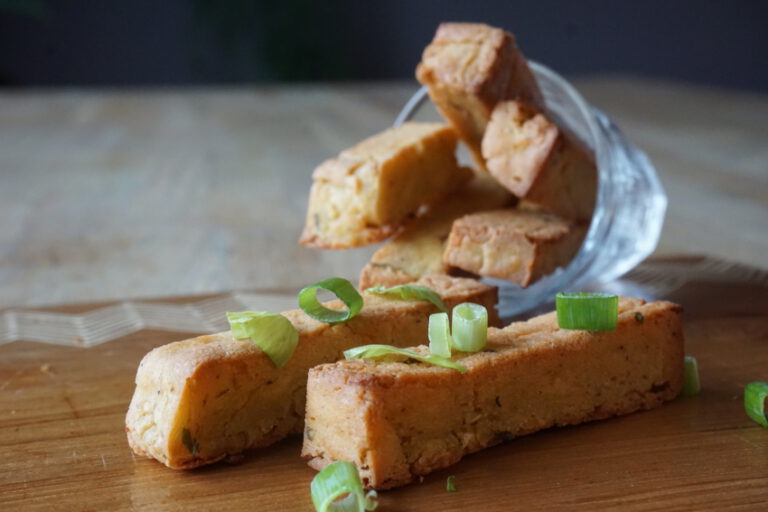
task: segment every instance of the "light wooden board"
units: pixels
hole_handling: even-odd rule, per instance
[[[0,91],[0,307],[208,293],[234,289],[297,288],[333,274],[354,279],[374,248],[348,251],[314,251],[295,244],[302,227],[312,170],[321,161],[391,124],[402,105],[417,86],[413,83],[305,85],[224,89],[95,91],[91,90]],[[768,269],[768,96],[625,78],[580,79],[574,82],[587,99],[613,117],[629,138],[651,155],[671,199],[659,252],[697,252]]]
[[[468,457],[455,466],[426,477],[422,483],[381,494],[381,511],[546,510],[713,510],[764,510],[768,505],[768,431],[747,419],[742,407],[742,388],[748,381],[768,380],[768,288],[760,284],[691,281],[666,297],[685,305],[686,352],[698,358],[703,386],[700,396],[678,399],[655,410],[574,427],[554,429],[518,439]],[[268,449],[251,451],[239,466],[220,464],[189,472],[173,471],[154,461],[133,456],[123,433],[124,417],[133,389],[133,378],[140,358],[152,348],[185,336],[159,331],[143,331],[88,349],[16,341],[0,348],[0,510],[211,510],[310,511],[309,484],[314,474],[299,457],[300,439],[289,439]],[[446,476],[455,474],[458,493],[445,492]],[[93,306],[69,306],[54,310],[71,313],[89,310]]]

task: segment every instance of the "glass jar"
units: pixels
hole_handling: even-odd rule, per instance
[[[587,103],[569,82],[552,70],[535,62],[529,62],[542,91],[550,114],[557,123],[581,139],[595,153],[598,170],[598,191],[596,205],[589,229],[578,253],[566,268],[561,268],[526,288],[501,280],[484,278],[487,282],[500,286],[499,312],[502,317],[508,318],[552,302],[557,292],[590,289],[617,278],[634,268],[656,248],[660,236],[667,204],[667,197],[651,162],[645,154],[627,140],[615,124],[603,113]],[[395,122],[396,125],[413,118],[423,109],[427,95],[426,87],[422,87],[406,104]]]

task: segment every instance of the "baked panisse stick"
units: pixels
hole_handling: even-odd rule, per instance
[[[570,135],[565,133],[534,107],[521,101],[506,101],[498,104],[495,108],[482,141],[482,154],[486,161],[487,170],[503,185],[520,199],[525,199],[523,204],[555,213],[568,218],[579,220],[590,220],[594,208],[597,190],[597,169],[593,156]]]
[[[450,268],[443,260],[443,253],[454,220],[468,213],[511,205],[514,201],[513,196],[486,173],[477,175],[466,185],[429,210],[421,217],[411,222],[389,242],[376,252],[360,273],[360,288],[365,289],[377,285],[389,287],[412,282],[426,275],[449,274]]]
[[[683,383],[683,345],[682,310],[677,304],[620,298],[617,330],[605,332],[559,330],[554,312],[500,329],[489,329],[486,351],[452,358],[468,369],[466,373],[421,363],[384,362],[371,360],[347,360],[314,368],[309,372],[306,423],[303,454],[317,470],[338,459],[355,463],[367,488],[386,489],[408,484],[420,476],[454,464],[464,456],[512,438],[556,426],[573,425],[652,408],[676,397]]]
[[[544,102],[540,90],[523,54],[517,49],[514,36],[504,30],[477,23],[441,23],[438,28],[433,40],[425,49],[416,71],[417,80],[428,87],[430,97],[442,115],[452,123],[480,166],[485,168],[485,163],[481,150],[481,143],[486,126],[497,103],[504,100],[521,99],[544,111]]]
[[[502,209],[470,214],[455,220],[444,253],[445,264],[479,275],[507,280],[525,287],[558,268],[566,266],[578,251],[586,231],[586,224],[578,224],[549,213],[507,209]]]
[[[346,349],[369,343],[385,343],[403,347],[420,343],[427,338],[428,316],[438,310],[431,303],[420,301],[401,301],[364,293],[365,306],[357,315],[346,323],[330,324],[314,320],[299,309],[283,313],[299,331],[299,343],[291,359],[280,370],[251,340],[234,340],[230,332],[202,336],[158,347],[144,357],[137,371],[135,392],[126,417],[126,430],[129,444],[136,454],[154,458],[171,468],[189,469],[240,454],[247,449],[267,446],[290,435],[301,433],[303,425],[307,371],[313,366],[338,360]],[[496,288],[468,279],[437,276],[421,280],[417,283],[435,290],[449,308],[466,301],[482,303],[495,315]],[[332,308],[340,308],[341,302],[325,304]]]
[[[436,203],[471,178],[472,170],[459,166],[455,155],[457,140],[456,131],[447,124],[408,122],[371,137],[344,151],[337,157],[325,161],[314,170],[305,227],[299,242],[304,245],[317,248],[340,249],[368,245],[385,240],[423,208]]]

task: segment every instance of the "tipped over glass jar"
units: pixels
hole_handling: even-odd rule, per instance
[[[500,293],[498,310],[501,316],[508,318],[552,302],[558,292],[580,290],[614,280],[632,269],[653,252],[659,241],[667,204],[667,198],[653,165],[644,153],[627,140],[615,124],[603,113],[587,103],[570,83],[554,71],[539,63],[529,61],[544,96],[549,113],[557,124],[576,136],[594,152],[598,170],[598,189],[596,205],[587,234],[578,252],[568,265],[524,288],[512,283],[488,278],[483,280],[499,286]],[[426,87],[421,87],[406,104],[395,121],[395,126],[421,113],[428,97]]]

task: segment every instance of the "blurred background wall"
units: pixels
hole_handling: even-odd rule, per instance
[[[328,80],[337,81],[411,78],[421,52],[441,20],[485,22],[512,30],[527,56],[548,64],[564,74],[632,74],[768,92],[768,1],[667,1],[449,0],[436,1],[412,0],[372,1],[249,0],[0,0],[0,86],[110,86],[206,84]]]

